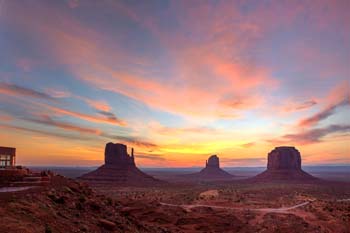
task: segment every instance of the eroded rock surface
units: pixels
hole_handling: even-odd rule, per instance
[[[97,169],[82,176],[79,179],[92,183],[110,183],[122,185],[131,185],[142,186],[161,183],[162,182],[158,180],[149,175],[146,174],[140,170],[136,167],[135,162],[134,151],[132,147],[130,156],[127,152],[127,146],[123,144],[115,143],[107,143],[105,149],[105,164],[101,166]]]
[[[116,166],[135,166],[133,151],[133,147],[132,149],[131,156],[127,153],[127,146],[123,144],[117,143],[115,144],[110,142],[106,144],[105,151],[105,165]]]
[[[193,180],[223,180],[232,179],[233,176],[227,172],[220,168],[220,164],[218,155],[213,155],[209,157],[209,158],[206,162],[206,166],[200,172],[187,175],[186,174],[186,178]]]
[[[261,181],[265,182],[276,181],[286,181],[307,182],[319,180],[301,169],[301,156],[299,151],[294,147],[284,146],[280,146],[282,147],[277,147],[268,154],[267,170],[259,174],[252,179],[255,181]]]
[[[207,167],[220,168],[219,161],[219,157],[218,159],[217,155],[212,155],[212,157],[211,155],[207,161],[206,166]]]
[[[283,146],[285,147],[277,147],[268,154],[268,160],[267,169],[270,170],[286,169],[297,170],[301,170],[301,156],[299,151],[294,147],[287,147]]]

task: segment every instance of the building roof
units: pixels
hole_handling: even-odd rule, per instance
[[[6,147],[4,147],[0,146],[0,154],[15,155],[16,153],[16,148]]]

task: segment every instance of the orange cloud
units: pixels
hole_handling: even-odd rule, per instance
[[[7,114],[1,113],[0,111],[0,120],[3,121],[10,121],[14,118],[13,117]]]
[[[102,134],[100,130],[91,128],[78,126],[70,123],[62,122],[55,120],[48,116],[43,115],[45,116],[41,116],[41,119],[27,119],[29,120],[36,123],[43,124],[51,126],[53,126],[64,129],[78,132],[83,133],[85,133],[98,135]]]
[[[95,116],[87,114],[81,113],[74,111],[69,110],[57,107],[47,105],[45,106],[56,114],[61,114],[71,116],[85,120],[98,123],[105,123],[118,125],[123,126],[127,125],[126,124],[124,121],[114,117],[103,117]]]
[[[92,107],[97,110],[105,112],[109,112],[111,108],[110,107],[106,102],[97,100],[94,100],[82,97],[78,97],[82,99]]]

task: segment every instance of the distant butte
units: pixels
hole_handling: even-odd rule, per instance
[[[156,179],[151,176],[146,174],[138,169],[135,164],[134,149],[131,150],[131,156],[127,152],[127,146],[123,144],[117,143],[115,144],[110,142],[106,144],[105,151],[105,164],[101,166],[97,169],[82,176],[78,179],[92,183],[111,183],[121,185],[146,185],[153,184],[162,183],[162,181]]]
[[[209,158],[206,162],[206,166],[200,172],[186,175],[187,178],[198,180],[223,180],[232,179],[234,175],[232,175],[220,168],[220,164],[218,155],[213,155],[209,157]]]
[[[274,181],[289,181],[306,182],[319,180],[316,178],[302,170],[301,163],[301,156],[299,151],[294,147],[284,146],[280,146],[282,147],[277,147],[268,154],[268,160],[267,169],[263,172],[252,178],[252,180],[257,181],[265,182]]]

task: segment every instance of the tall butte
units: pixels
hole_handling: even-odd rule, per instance
[[[282,147],[277,147],[268,154],[268,158],[267,169],[263,172],[252,178],[255,181],[269,182],[270,181],[294,181],[301,182],[306,181],[306,182],[319,180],[316,178],[302,170],[301,163],[301,156],[299,151],[294,147],[284,146],[280,146]]]
[[[105,149],[105,164],[101,166],[97,169],[81,176],[79,179],[89,182],[94,183],[110,183],[124,185],[144,185],[161,183],[161,181],[156,179],[151,176],[146,174],[138,169],[135,164],[134,149],[131,150],[131,156],[127,152],[127,146],[123,144],[117,143],[115,144],[110,142],[106,144]]]
[[[232,179],[234,175],[232,175],[220,168],[220,164],[218,155],[213,155],[209,157],[209,158],[206,162],[206,166],[200,172],[186,175],[187,178],[198,180],[223,180]]]

